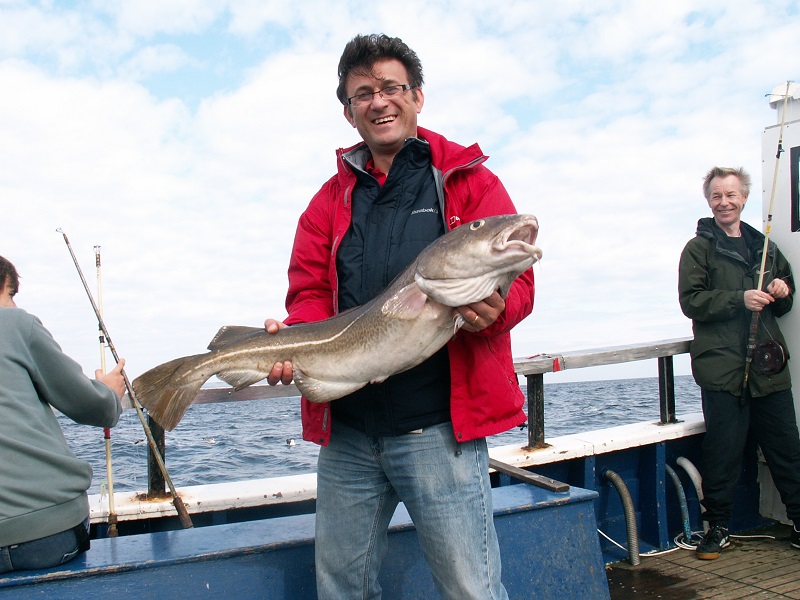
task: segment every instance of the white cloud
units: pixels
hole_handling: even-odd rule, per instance
[[[174,44],[159,44],[145,47],[138,51],[119,68],[119,75],[124,79],[139,81],[155,74],[171,72],[188,65],[197,64],[192,58],[178,46]]]
[[[93,0],[93,4],[99,12],[107,14],[116,22],[120,30],[146,37],[158,34],[174,34],[199,33],[211,26],[224,10],[228,2],[224,0],[170,0],[166,2],[162,0],[139,0],[132,2],[121,0]]]

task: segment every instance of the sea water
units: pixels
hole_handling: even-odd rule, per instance
[[[302,441],[299,397],[262,400],[192,405],[174,431],[166,433],[165,461],[170,477],[176,487],[309,473],[316,469],[318,445]],[[545,384],[545,438],[645,421],[654,422],[660,419],[658,380],[653,378]],[[115,492],[147,490],[147,441],[136,411],[126,409],[111,434],[113,486]],[[78,425],[59,414],[59,419],[69,444],[75,454],[92,464],[94,476],[90,493],[96,494],[107,488],[106,456],[102,429]],[[700,411],[700,392],[691,376],[677,376],[675,380],[676,412],[681,415]],[[527,429],[522,427],[489,438],[489,446],[527,444]]]

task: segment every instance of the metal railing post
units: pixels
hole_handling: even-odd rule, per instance
[[[526,375],[527,387],[528,419],[528,448],[541,448],[545,446],[544,423],[544,393],[543,374]]]
[[[152,450],[148,444],[148,497],[155,498],[165,497],[167,496],[165,479],[156,459],[153,454]],[[163,428],[148,415],[147,417],[149,426],[157,447],[161,455],[163,461],[166,462],[165,449],[165,433]]]
[[[674,382],[673,356],[663,356],[658,358],[659,395],[660,407],[660,424],[669,424],[677,422],[676,414]]]

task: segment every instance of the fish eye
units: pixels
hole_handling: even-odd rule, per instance
[[[475,230],[479,229],[481,227],[485,224],[485,220],[479,220],[472,222],[470,225],[470,229],[474,231]]]

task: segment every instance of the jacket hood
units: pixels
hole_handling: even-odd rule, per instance
[[[698,220],[696,235],[716,242],[716,251],[735,259],[747,263],[748,261],[737,251],[737,247],[731,243],[731,239],[716,223],[713,217],[705,217]],[[752,257],[761,257],[763,253],[763,247],[765,238],[764,234],[743,221],[740,221],[740,230]],[[768,246],[768,256],[774,259],[776,248],[775,243],[770,240]]]

